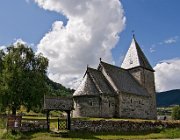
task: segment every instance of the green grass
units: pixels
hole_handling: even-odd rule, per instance
[[[23,139],[23,140],[27,139],[36,140],[73,140],[92,139],[97,139],[99,140],[104,139],[102,140],[111,139],[133,139],[156,139],[167,138],[171,139],[176,138],[180,138],[180,128],[176,128],[178,129],[168,129],[151,132],[123,132],[109,133],[111,132],[97,133],[79,132],[66,131],[57,133],[53,132],[47,133],[49,132],[35,132],[37,133],[30,132],[22,134],[23,133],[18,133],[14,135],[13,135],[9,133],[4,133],[1,137],[1,138],[8,139],[14,139],[19,140]]]
[[[151,139],[170,138],[168,139],[176,138],[180,138],[180,128],[172,129],[159,129],[155,131],[141,132],[105,132],[101,133],[99,132],[95,133],[89,132],[77,132],[69,131],[53,132],[49,132],[49,133],[44,131],[38,132],[30,132],[22,133],[18,132],[15,134],[7,133],[6,128],[6,120],[2,119],[0,119],[0,139],[5,139],[14,140],[12,139],[19,140],[26,140],[24,139],[31,140],[29,139],[36,140],[73,140],[92,139],[99,139],[97,140],[106,139]],[[50,120],[50,126],[52,131],[57,131],[57,119],[56,117],[52,117]],[[44,120],[47,118],[43,117],[34,117],[30,116],[32,117],[24,117],[28,120],[32,120],[30,119],[37,120]],[[139,121],[144,121],[146,120],[132,119],[108,119],[109,120],[114,120],[112,121],[120,120]],[[97,118],[81,118],[81,120],[107,120],[107,119]]]

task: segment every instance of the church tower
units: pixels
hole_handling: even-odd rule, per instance
[[[134,35],[133,34],[133,38],[130,46],[122,64],[121,67],[128,70],[132,75],[139,83],[141,85],[147,90],[150,95],[150,104],[151,118],[156,119],[156,99],[155,88],[154,75],[154,71],[140,47],[136,40]]]

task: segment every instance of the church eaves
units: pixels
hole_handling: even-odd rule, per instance
[[[125,69],[129,69],[137,67],[141,67],[147,69],[151,71],[154,71],[150,64],[149,63],[146,57],[141,49],[134,36],[133,37],[129,50],[128,48],[128,51],[121,66],[121,67]]]

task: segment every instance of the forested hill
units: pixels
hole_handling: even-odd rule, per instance
[[[180,89],[175,89],[177,90],[172,90],[158,93],[156,94],[157,102],[157,107],[160,107],[174,105],[180,105]]]
[[[74,91],[74,89],[70,89],[65,87],[62,85],[58,83],[54,82],[47,77],[46,76],[46,81],[48,88],[48,95],[51,96],[72,96],[72,95]]]

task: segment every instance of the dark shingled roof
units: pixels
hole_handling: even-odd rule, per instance
[[[77,89],[74,93],[73,96],[82,96],[86,95],[95,96],[99,96],[99,92],[94,83],[92,79],[88,73],[86,72],[85,76],[84,76],[83,80]]]
[[[104,76],[101,72],[101,71],[91,68],[88,68],[87,72],[89,73],[95,84],[100,93],[103,93],[113,95],[116,93],[114,91]]]
[[[154,71],[150,64],[149,63],[146,57],[142,51],[139,45],[134,37],[133,37],[130,47],[128,50],[128,51],[121,66],[122,68],[129,69],[140,66],[141,67],[142,67],[149,70]]]
[[[83,80],[78,88],[74,93],[73,96],[85,96],[83,95],[99,96],[100,94],[100,93],[108,95],[107,94],[114,96],[115,94],[115,93],[112,88],[109,84],[107,80],[106,80],[104,76],[101,72],[101,71],[91,68],[88,67]]]
[[[73,100],[72,98],[62,97],[44,97],[44,110],[59,110],[64,111],[73,110]]]
[[[112,81],[118,90],[121,91],[126,92],[132,94],[144,96],[149,96],[149,95],[146,89],[141,86],[128,71],[119,67],[111,65],[107,63],[101,61],[100,63],[100,67],[101,65],[105,70],[105,71],[107,74],[112,80]]]

